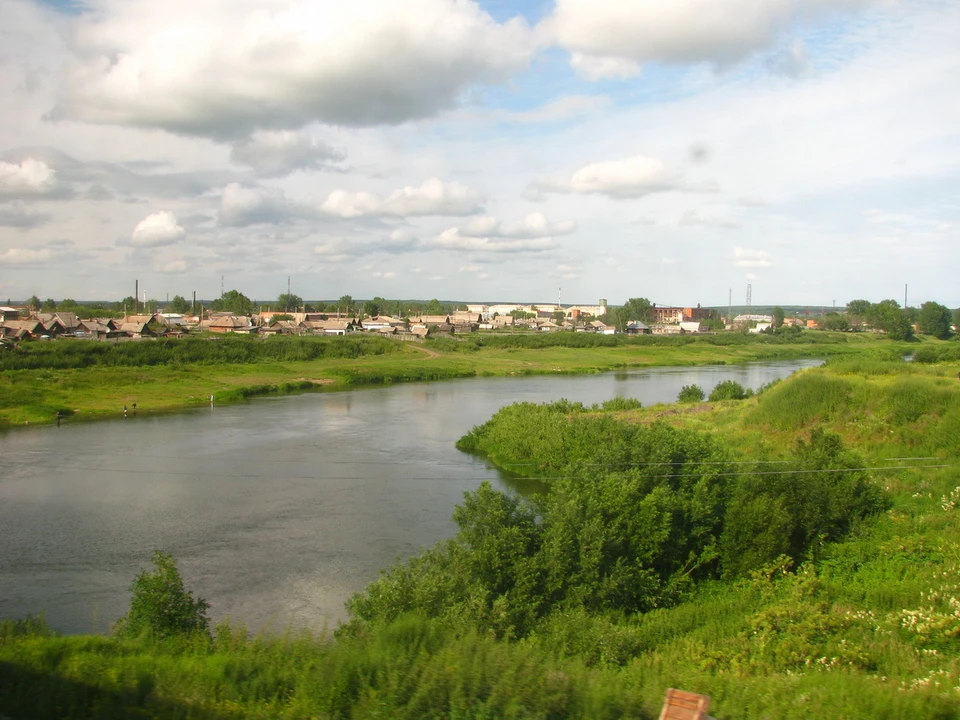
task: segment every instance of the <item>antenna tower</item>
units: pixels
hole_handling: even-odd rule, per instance
[[[748,283],[746,293],[746,305],[747,313],[748,315],[752,306],[752,284]]]

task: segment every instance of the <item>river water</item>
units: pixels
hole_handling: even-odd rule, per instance
[[[377,576],[379,569],[453,534],[450,518],[454,505],[485,479],[505,488],[507,483],[483,461],[456,451],[454,441],[505,405],[517,401],[544,402],[564,398],[591,404],[619,396],[639,398],[645,405],[674,401],[681,386],[696,383],[708,391],[727,378],[754,388],[819,361],[799,361],[730,366],[649,369],[593,375],[484,378],[258,399],[243,404],[158,416],[143,415],[116,421],[15,430],[0,436],[0,619],[43,612],[51,626],[65,633],[105,632],[128,608],[130,582],[157,548],[174,554],[188,588],[211,602],[210,618],[240,620],[252,629],[281,632],[290,627],[318,630],[345,618],[345,600]]]

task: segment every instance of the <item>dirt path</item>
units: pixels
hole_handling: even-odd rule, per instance
[[[433,350],[426,348],[422,346],[411,343],[409,346],[413,348],[426,354],[430,358],[436,358],[440,356],[440,354]]]

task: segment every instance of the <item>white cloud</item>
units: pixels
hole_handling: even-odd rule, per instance
[[[334,239],[314,246],[314,254],[320,257],[322,262],[336,263],[355,258],[368,256],[377,253],[396,255],[414,252],[421,248],[421,241],[407,229],[398,228],[394,230],[386,237],[378,240],[361,242],[350,241],[342,239]]]
[[[0,250],[0,265],[18,266],[35,265],[42,264],[54,259],[55,253],[51,250],[47,248],[40,249],[22,248],[11,248],[4,250]]]
[[[765,268],[774,266],[767,251],[738,247],[734,247],[734,266],[744,268]]]
[[[283,131],[273,132],[256,132],[247,139],[233,143],[230,157],[233,162],[249,166],[261,177],[280,177],[288,175],[298,170],[316,170],[344,159],[345,155],[340,151],[304,132]]]
[[[56,171],[44,162],[32,158],[28,158],[19,163],[15,163],[0,161],[0,197],[22,197],[41,196],[50,193],[56,189],[57,185]]]
[[[567,180],[552,178],[543,178],[532,181],[524,192],[524,197],[531,200],[539,200],[549,193],[601,194],[612,198],[623,199],[639,198],[650,194],[672,190],[707,191],[716,190],[711,186],[694,186],[683,182],[679,176],[667,170],[662,161],[642,155],[638,155],[621,160],[606,161],[589,164],[580,168]]]
[[[186,233],[183,227],[179,225],[176,216],[170,211],[161,211],[147,216],[133,230],[130,241],[131,245],[138,247],[158,247],[176,243],[186,238]]]
[[[475,3],[462,0],[356,0],[345,3],[298,0],[172,0],[160,3],[143,0],[90,0],[95,9],[74,19],[73,48],[76,58],[54,115],[88,122],[162,128],[176,133],[220,138],[241,137],[256,129],[295,129],[313,121],[350,126],[393,124],[430,116],[456,105],[465,90],[476,84],[499,83],[525,67],[535,46],[531,31],[521,18],[498,24]]]
[[[576,52],[572,54],[570,64],[578,74],[588,80],[595,81],[606,79],[624,79],[636,77],[641,74],[641,67],[637,62],[624,58],[589,55]]]
[[[409,186],[395,191],[385,200],[376,194],[364,191],[353,193],[342,190],[333,191],[320,207],[322,212],[343,218],[354,218],[367,216],[380,217],[407,217],[437,215],[446,216],[463,216],[482,211],[484,199],[482,193],[456,182],[445,183],[435,177],[426,181],[419,187]]]
[[[186,272],[188,268],[187,262],[183,260],[175,260],[161,265],[158,269],[159,272],[163,274],[182,274]]]
[[[381,214],[404,217],[411,216],[442,215],[455,216],[469,215],[483,210],[483,196],[479,192],[457,182],[444,183],[435,177],[426,181],[419,187],[408,186],[393,193],[389,196],[380,211]]]
[[[705,61],[729,63],[771,46],[782,31],[793,22],[827,10],[840,10],[867,3],[871,0],[669,0],[556,0],[555,10],[544,24],[544,30],[555,42],[572,52],[571,63],[577,71],[590,79],[633,76],[639,73],[639,63],[652,61],[691,63]],[[795,50],[791,68],[802,60]]]
[[[609,97],[602,95],[568,95],[531,110],[510,114],[510,119],[524,123],[537,123],[557,121],[588,114],[602,108],[609,107],[611,103]]]
[[[458,228],[450,228],[442,233],[428,244],[429,247],[451,250],[485,253],[543,253],[559,248],[559,244],[553,237],[546,237],[530,239],[515,239],[488,237],[473,237],[461,235]]]
[[[237,183],[231,183],[226,186],[222,192],[219,211],[219,225],[226,227],[241,227],[263,223],[278,223],[286,217],[298,215],[298,209],[287,201],[282,190],[275,188],[258,187],[252,188],[242,186]]]
[[[492,237],[522,239],[530,239],[559,236],[569,234],[577,230],[577,224],[573,221],[563,221],[556,223],[551,223],[542,213],[536,212],[528,215],[522,220],[511,225],[506,225],[497,218],[488,216],[475,218],[462,227],[458,229],[459,234],[466,237]]]
[[[555,267],[555,274],[556,274],[565,279],[575,279],[579,277],[580,273],[580,268],[567,264],[560,264]]]
[[[678,226],[696,226],[712,228],[731,229],[737,229],[741,228],[741,224],[735,219],[730,217],[723,212],[719,212],[714,209],[709,208],[701,211],[691,210],[684,213],[680,218],[678,222]]]
[[[30,211],[22,201],[16,201],[8,207],[0,207],[0,226],[28,229],[41,226],[51,220],[52,216],[46,213]]]

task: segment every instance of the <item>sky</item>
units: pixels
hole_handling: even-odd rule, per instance
[[[222,287],[265,302],[288,290],[307,299],[386,297],[501,302],[621,303],[633,296],[675,306],[743,304],[749,284],[754,305],[845,305],[850,299],[894,299],[960,305],[960,2],[943,0],[350,0],[0,0],[0,301],[44,297],[115,301],[133,294],[136,280],[146,298],[218,297]]]

